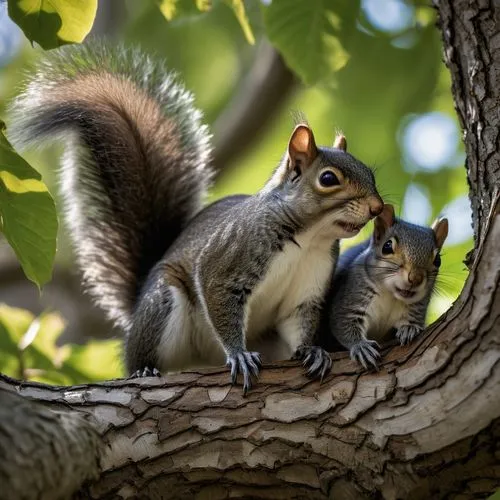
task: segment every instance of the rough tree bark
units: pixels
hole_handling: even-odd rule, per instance
[[[265,367],[258,385],[243,399],[240,387],[230,387],[226,368],[176,374],[159,380],[119,381],[83,386],[58,388],[0,378],[0,407],[14,407],[12,390],[25,397],[21,402],[29,405],[32,420],[26,420],[28,412],[18,412],[15,418],[24,425],[7,425],[8,417],[0,416],[0,446],[10,450],[11,461],[0,462],[0,478],[13,498],[23,498],[19,475],[34,474],[38,480],[30,489],[33,499],[38,488],[54,493],[50,467],[57,468],[58,445],[30,448],[31,432],[61,425],[45,415],[46,411],[76,422],[74,432],[80,447],[74,455],[91,457],[88,470],[79,470],[78,482],[96,473],[96,455],[99,459],[100,478],[84,485],[77,495],[82,498],[334,498],[338,499],[375,498],[396,499],[483,498],[500,486],[500,257],[500,219],[499,215],[500,149],[498,114],[500,99],[500,25],[495,23],[499,8],[489,1],[441,0],[437,2],[447,64],[451,70],[456,107],[463,126],[476,241],[474,252],[469,257],[470,274],[460,298],[448,313],[428,329],[425,336],[408,347],[388,348],[380,373],[364,373],[343,354],[335,355],[333,373],[321,384],[304,379],[301,368],[290,362]],[[100,434],[105,447],[100,455],[95,435],[93,429]]]

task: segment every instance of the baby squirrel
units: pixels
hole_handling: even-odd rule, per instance
[[[440,252],[448,233],[448,222],[446,218],[437,219],[429,229],[395,218],[393,206],[386,204],[382,212],[374,221],[374,231],[371,238],[349,249],[340,256],[325,306],[326,324],[321,330],[321,345],[330,351],[334,350],[334,339],[350,351],[351,358],[361,363],[365,369],[371,366],[376,368],[380,357],[378,341],[383,340],[392,330],[402,345],[409,343],[423,331],[426,312],[441,262]]]
[[[259,345],[274,330],[290,355],[302,360],[311,377],[321,377],[332,367],[329,353],[311,344],[320,319],[321,306],[335,262],[335,241],[353,236],[384,207],[370,169],[346,152],[346,138],[338,136],[333,147],[317,147],[312,130],[306,123],[295,126],[283,158],[262,190],[253,196],[229,196],[202,209],[203,198],[212,180],[210,135],[193,103],[193,98],[162,65],[153,62],[141,52],[96,43],[65,47],[46,55],[13,105],[13,122],[10,133],[14,143],[21,146],[52,137],[63,138],[66,148],[62,171],[62,189],[66,204],[66,218],[86,287],[95,300],[125,332],[125,358],[129,374],[147,376],[191,367],[228,364],[233,385],[241,372],[244,393],[251,387],[251,376],[258,376],[260,366]]]

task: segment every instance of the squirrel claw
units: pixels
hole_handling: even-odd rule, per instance
[[[396,333],[396,336],[399,341],[401,345],[408,345],[417,337],[422,333],[423,329],[416,326],[410,325],[404,325],[399,328]]]
[[[245,396],[252,386],[252,376],[258,378],[260,368],[262,363],[261,362],[260,354],[256,352],[241,351],[232,356],[228,356],[227,359],[226,366],[231,367],[231,381],[232,385],[235,385],[237,381],[237,377],[238,373],[242,373],[243,377],[243,393]]]
[[[310,378],[323,380],[324,376],[329,372],[332,366],[332,361],[330,355],[323,348],[316,346],[300,346],[295,352],[292,359],[301,360],[303,365],[306,370],[306,375]]]
[[[140,369],[136,371],[128,377],[130,379],[146,377],[161,377],[161,374],[159,370],[155,368],[150,368],[147,366],[142,369],[143,370]]]
[[[371,367],[378,371],[378,362],[380,359],[379,344],[374,340],[363,339],[352,347],[351,346],[350,353],[351,359],[358,362],[367,370]]]

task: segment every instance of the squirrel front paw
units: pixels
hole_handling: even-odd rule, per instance
[[[243,393],[245,396],[252,386],[251,375],[258,379],[259,372],[262,364],[260,354],[256,352],[241,351],[231,356],[227,356],[226,366],[231,367],[231,384],[236,384],[238,372],[243,375]]]
[[[396,337],[399,341],[401,345],[405,345],[409,344],[417,337],[423,332],[424,328],[413,325],[405,325],[398,328],[396,333]]]
[[[378,370],[378,362],[380,358],[379,345],[375,340],[363,339],[350,348],[350,355],[351,359],[360,363],[365,369],[369,369],[370,366]]]
[[[140,369],[133,373],[128,377],[129,379],[147,377],[161,377],[161,374],[159,370],[155,368],[150,368],[147,366],[142,369]]]
[[[330,370],[332,366],[332,361],[329,353],[322,348],[317,346],[300,346],[295,352],[292,359],[301,360],[304,367],[307,370],[306,373],[308,377],[322,380],[324,377]]]

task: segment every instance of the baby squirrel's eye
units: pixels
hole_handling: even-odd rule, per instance
[[[393,244],[392,239],[390,239],[385,242],[382,248],[382,254],[386,255],[393,254],[394,252],[393,248]]]
[[[333,171],[329,170],[324,170],[320,175],[319,179],[321,186],[326,187],[330,187],[341,184],[339,180]]]
[[[434,259],[433,264],[435,267],[439,268],[441,264],[441,258],[439,253],[437,253]]]

